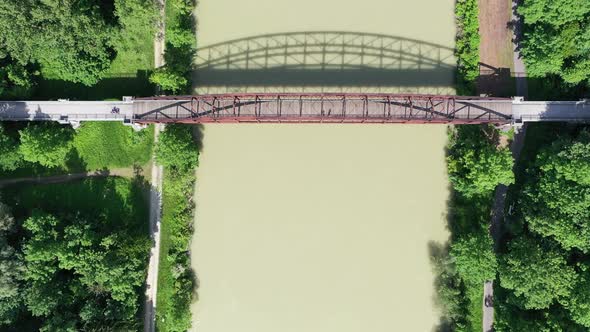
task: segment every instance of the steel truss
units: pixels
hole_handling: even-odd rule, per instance
[[[509,123],[512,119],[512,100],[497,98],[423,95],[371,94],[231,94],[157,97],[134,100],[134,121],[143,123],[158,122],[209,123],[376,123]]]

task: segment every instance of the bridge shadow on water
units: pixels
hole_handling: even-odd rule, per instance
[[[419,92],[446,93],[453,88],[456,67],[453,49],[442,45],[402,37],[368,33],[333,31],[312,31],[261,35],[227,41],[199,48],[196,55],[193,82],[198,93],[208,93],[262,91],[275,92],[306,91],[306,88],[320,88],[326,91],[336,91],[341,92],[362,90],[369,92]]]

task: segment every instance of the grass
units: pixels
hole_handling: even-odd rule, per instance
[[[148,163],[151,157],[153,146],[153,126],[136,133],[132,128],[125,126],[119,122],[84,122],[74,136],[74,147],[68,155],[62,166],[53,168],[47,168],[35,163],[25,162],[17,169],[13,171],[0,171],[0,178],[14,178],[36,176],[47,176],[85,172],[100,169],[125,168],[137,165],[143,166]],[[18,139],[18,131],[29,124],[23,123],[5,123],[4,125],[8,134]],[[42,123],[33,125],[44,125]]]
[[[128,167],[134,164],[144,165],[150,160],[153,143],[153,126],[136,133],[132,128],[125,126],[118,122],[84,122],[78,130],[74,138],[74,145],[78,152],[79,156],[84,162],[89,170],[108,168]]]

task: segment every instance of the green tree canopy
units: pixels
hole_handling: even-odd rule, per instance
[[[569,22],[584,20],[589,12],[590,14],[590,2],[583,0],[526,0],[518,7],[518,11],[524,18],[526,24],[545,23],[557,26],[560,26]]]
[[[573,320],[583,326],[590,328],[590,291],[589,293],[590,285],[590,271],[587,270],[578,275],[577,281],[570,298],[566,299],[563,304],[568,309]]]
[[[70,127],[51,122],[38,124],[36,123],[31,123],[24,129],[20,131],[20,142],[21,140],[20,151],[25,161],[36,162],[47,167],[57,167],[65,164],[67,155],[70,151],[72,146],[72,141],[73,131]]]
[[[493,138],[498,132],[491,126],[482,127],[478,126],[457,126],[451,133],[449,151],[447,159],[448,173],[454,189],[468,197],[479,196],[491,194],[498,184],[510,184],[514,182],[514,176],[512,171],[513,161],[510,151],[506,148],[497,148]]]
[[[524,216],[531,230],[545,236],[552,237],[566,249],[577,248],[586,252],[590,251],[590,178],[590,133],[582,132],[576,140],[564,138],[555,142],[550,146],[541,151],[537,158],[533,172],[532,181],[526,186],[522,207]]]
[[[83,327],[90,330],[101,328],[120,330],[132,329],[136,325],[135,316],[139,307],[138,291],[144,282],[146,261],[149,245],[148,238],[133,230],[129,231],[119,228],[107,228],[105,220],[76,218],[71,220],[62,220],[50,215],[37,212],[24,222],[24,227],[32,234],[23,247],[28,268],[26,275],[27,285],[25,300],[33,315],[46,317],[45,328],[50,331],[59,322],[66,322],[73,328]]]
[[[97,82],[104,74],[107,69],[114,54],[111,39],[114,34],[111,27],[107,23],[99,6],[100,2],[92,0],[82,1],[64,0],[16,0],[14,1],[1,1],[0,6],[0,30],[2,34],[0,38],[0,49],[4,49],[16,62],[25,65],[32,62],[38,62],[41,66],[44,76],[52,78],[91,85]]]
[[[540,332],[587,332],[587,328],[579,325],[572,321],[566,311],[560,307],[552,307],[547,310],[521,310],[502,301],[496,301],[494,305],[495,312],[494,319],[494,331],[501,332],[529,331]]]
[[[518,9],[520,14],[524,17],[525,29],[521,52],[527,67],[527,73],[532,76],[542,77],[548,74],[560,75],[566,82],[575,84],[588,79],[590,75],[590,2],[585,0],[526,0]]]
[[[186,171],[195,167],[198,162],[198,148],[194,141],[192,134],[192,126],[176,124],[169,124],[160,135],[156,148],[156,158],[159,164],[163,165],[165,167],[171,167],[182,171]]]
[[[480,232],[471,234],[452,243],[450,253],[454,260],[457,271],[463,280],[474,285],[481,285],[486,281],[495,279],[498,266],[495,254],[493,250],[493,240],[485,228]]]
[[[8,243],[7,235],[15,231],[15,224],[14,219],[8,207],[0,201],[0,326],[13,323],[16,317],[22,308],[23,304],[22,297],[22,281],[24,277],[25,267],[20,253]]]
[[[184,77],[182,73],[175,71],[168,66],[164,66],[155,70],[151,75],[149,79],[151,83],[159,85],[163,90],[168,91],[175,93],[184,89],[188,85],[188,80]]]
[[[576,279],[576,274],[573,267],[567,265],[564,254],[557,249],[549,248],[544,248],[532,237],[522,236],[511,241],[509,245],[509,252],[501,258],[499,267],[500,283],[503,288],[512,290],[520,306],[526,309],[546,309],[556,300],[567,298],[570,294]]]
[[[15,139],[7,135],[7,134],[2,124],[0,124],[0,170],[10,171],[16,169],[20,164],[22,158],[19,152],[18,145]]]

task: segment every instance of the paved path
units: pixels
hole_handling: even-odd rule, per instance
[[[160,241],[161,223],[162,191],[163,167],[155,164],[155,158],[153,158],[154,162],[152,169],[152,186],[150,190],[150,211],[149,215],[150,221],[150,235],[152,239],[152,247],[150,250],[150,254],[146,284],[145,304],[144,327],[145,332],[155,332],[155,317],[157,293],[158,281],[158,269],[160,257]],[[162,130],[163,125],[157,124],[154,132],[155,138],[154,142],[157,143],[160,131]]]
[[[486,297],[493,299],[493,281],[488,281],[484,283],[483,298],[483,332],[489,332],[493,331],[494,310],[493,305],[486,306],[485,301]]]
[[[508,186],[502,184],[497,186],[495,193],[491,216],[490,232],[494,242],[494,249],[497,250],[503,232],[503,228],[505,204],[505,200],[508,189]],[[510,146],[510,150],[515,161],[518,161],[521,152],[523,147],[526,134],[526,122],[515,135],[514,139]],[[483,313],[483,332],[493,331],[493,321],[494,311],[493,306],[486,307],[484,302]],[[493,298],[493,281],[487,281],[484,285],[484,301],[486,296]]]
[[[44,184],[60,183],[82,179],[89,177],[100,177],[115,176],[128,177],[133,176],[133,170],[130,168],[122,168],[118,169],[114,169],[103,171],[102,170],[98,171],[77,173],[52,176],[35,176],[18,178],[0,179],[0,188],[3,187],[12,185],[29,183]]]

